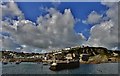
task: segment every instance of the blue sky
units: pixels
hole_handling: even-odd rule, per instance
[[[67,9],[71,9],[73,15],[75,19],[78,18],[76,19],[80,19],[80,21],[76,23],[74,28],[76,32],[80,32],[83,33],[86,38],[88,38],[90,35],[90,30],[89,32],[90,28],[94,25],[86,24],[82,23],[82,20],[86,20],[88,15],[92,12],[90,11],[95,11],[99,14],[104,14],[105,12],[108,8],[100,3],[101,2],[65,2],[57,3],[53,2],[55,3],[47,2],[18,2],[18,4],[17,2],[18,6],[23,13],[24,13],[25,17],[25,19],[32,20],[30,21],[36,22],[38,16],[39,17],[40,15],[44,15],[43,16],[47,14],[47,12],[42,9],[41,8],[41,7],[45,7],[50,8],[52,7],[57,9],[58,10],[62,13],[64,13],[64,10]]]

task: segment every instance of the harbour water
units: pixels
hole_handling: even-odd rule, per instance
[[[37,64],[39,63],[29,63],[23,62],[25,63],[21,62],[23,63],[17,65],[14,63],[9,63],[6,65],[2,65],[2,68],[0,70],[2,69],[2,73],[5,74],[118,74],[118,63],[110,63],[96,64],[80,64],[80,67],[76,69],[65,70],[59,71],[53,71],[49,70],[49,67],[51,66],[47,65],[43,65],[42,63]]]

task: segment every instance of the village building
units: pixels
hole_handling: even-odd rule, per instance
[[[69,60],[73,59],[72,55],[73,54],[69,53],[66,55],[66,59]]]
[[[118,56],[118,54],[114,52],[113,51],[113,56]]]

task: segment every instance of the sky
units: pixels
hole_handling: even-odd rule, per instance
[[[1,10],[2,12],[2,16],[1,14],[2,19],[2,23],[1,27],[2,31],[0,33],[1,41],[0,39],[1,44],[2,42],[1,49],[14,50],[14,51],[35,52],[43,52],[46,50],[60,49],[63,48],[75,46],[79,46],[83,45],[97,47],[105,47],[109,49],[114,49],[112,50],[118,49],[118,43],[119,45],[118,36],[119,32],[118,31],[118,7],[117,3],[113,2],[16,2],[12,1],[12,2],[1,3],[0,11]]]
[[[42,15],[44,16],[47,12],[43,9],[44,7],[49,8],[54,7],[52,8],[56,8],[56,10],[58,10],[62,13],[64,13],[64,10],[67,9],[67,8],[73,10],[71,11],[75,19],[86,20],[88,15],[90,15],[88,14],[92,12],[90,11],[95,11],[99,13],[100,14],[106,13],[105,12],[108,8],[103,5],[102,6],[100,2],[71,2],[73,3],[69,2],[61,2],[60,4],[55,2],[54,3],[46,2],[40,2],[42,3],[38,2],[26,2],[28,3],[24,2],[18,2],[18,4],[17,2],[18,6],[22,11],[25,15],[25,18],[34,22],[36,22],[38,16]],[[89,31],[85,31],[86,29],[88,30],[93,26],[89,24],[85,24],[81,22],[83,21],[78,21],[80,22],[76,23],[74,28],[76,32],[81,32],[88,38],[90,34],[89,35]],[[32,7],[32,11],[30,14],[31,9]]]

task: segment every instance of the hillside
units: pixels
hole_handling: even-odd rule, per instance
[[[54,58],[54,54],[56,54],[56,59],[57,59],[61,60],[60,59],[64,60],[68,53],[69,54],[75,54],[74,60],[75,59],[79,59],[82,54],[84,54],[89,55],[89,59],[86,61],[83,62],[86,63],[95,63],[108,62],[109,58],[110,58],[114,59],[115,63],[116,61],[120,61],[120,51],[116,50],[117,51],[113,50],[109,50],[105,48],[101,47],[87,47],[89,46],[85,47],[77,46],[78,47],[63,48],[65,49],[58,50],[54,50],[54,51],[42,54],[38,53],[30,53],[16,52],[8,51],[4,51],[0,52],[2,53],[1,61],[4,61],[6,59],[11,62],[11,61],[13,62],[18,60],[26,62],[39,62],[45,59],[43,58],[46,57],[47,57],[48,60],[53,60]]]

